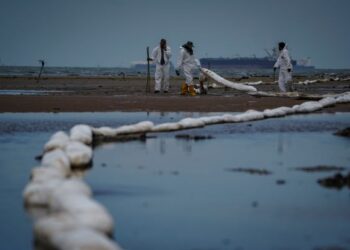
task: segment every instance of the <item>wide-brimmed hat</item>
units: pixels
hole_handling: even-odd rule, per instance
[[[186,45],[190,46],[195,47],[192,41],[187,41]]]

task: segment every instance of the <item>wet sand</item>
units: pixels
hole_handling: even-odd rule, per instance
[[[180,86],[183,80],[179,78],[172,78],[169,93],[153,94],[154,79],[151,80],[151,93],[146,93],[146,81],[144,77],[113,78],[99,77],[94,78],[76,77],[57,77],[43,78],[38,84],[34,77],[0,77],[0,108],[0,112],[83,112],[106,111],[155,111],[166,112],[177,111],[200,112],[239,112],[251,109],[261,110],[283,106],[291,106],[306,101],[289,98],[273,97],[254,97],[238,91],[226,88],[210,89],[208,94],[194,97],[184,97],[179,95]],[[331,93],[339,93],[350,91],[350,81],[340,82],[331,82],[302,85],[295,85],[297,91],[304,93],[320,94]],[[19,90],[52,91],[57,92],[48,92],[43,95],[2,95],[1,90]],[[350,112],[350,104],[342,104],[322,110],[324,112]],[[258,90],[267,91],[278,91],[278,84],[263,84],[256,86]],[[261,77],[240,81],[258,81],[271,82],[271,78]],[[300,77],[293,81],[305,80]],[[238,81],[236,78],[228,80]]]

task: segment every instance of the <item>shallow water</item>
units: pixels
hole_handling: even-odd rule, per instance
[[[95,198],[105,205],[116,220],[115,239],[126,249],[302,249],[333,246],[346,247],[350,246],[350,189],[334,190],[318,186],[317,179],[334,173],[303,173],[292,168],[304,166],[315,166],[321,164],[350,167],[350,140],[332,135],[336,130],[350,126],[350,113],[303,115],[247,123],[218,125],[174,133],[157,134],[143,142],[137,141],[104,144],[94,149],[94,166],[87,174],[87,180],[94,190]],[[111,112],[107,113],[66,113],[0,114],[0,196],[2,200],[0,234],[2,249],[30,249],[32,242],[32,221],[22,207],[21,193],[28,180],[30,169],[38,164],[34,159],[50,136],[58,130],[67,130],[77,123],[85,123],[97,126],[117,126],[149,119],[157,123],[177,120],[189,116],[210,115],[195,113],[131,113]],[[230,168],[248,168],[268,169],[273,174],[264,176],[229,171]],[[213,135],[214,139],[197,141],[176,139],[175,134]],[[285,180],[285,185],[277,185],[276,180]]]
[[[104,204],[113,215],[117,223],[115,237],[120,244],[127,249],[311,249],[315,247],[350,245],[350,193],[347,188],[339,191],[325,189],[317,184],[317,179],[333,173],[308,174],[291,169],[300,166],[316,166],[321,164],[350,167],[350,139],[337,138],[330,133],[291,132],[287,133],[224,134],[216,135],[215,139],[203,141],[183,141],[170,136],[163,136],[143,142],[135,142],[107,144],[95,149],[94,163],[95,167],[88,173],[88,181],[96,191],[96,198]],[[270,176],[260,176],[228,171],[228,168],[262,168],[273,172]],[[276,180],[285,180],[285,185],[277,185]]]
[[[0,90],[0,95],[47,95],[51,93],[57,93],[70,92],[68,91],[62,91],[38,90],[23,90],[17,89],[15,90]]]

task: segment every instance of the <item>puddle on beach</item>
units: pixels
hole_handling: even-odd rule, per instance
[[[113,215],[116,221],[115,239],[126,249],[310,249],[321,246],[350,246],[350,191],[346,188],[339,191],[323,188],[317,183],[318,179],[330,175],[322,172],[310,175],[293,169],[297,166],[314,166],[325,164],[350,167],[350,140],[336,137],[329,133],[287,133],[223,134],[210,141],[187,141],[176,139],[172,133],[149,139],[145,142],[111,143],[95,148],[94,167],[88,174],[87,180],[96,192],[96,199],[103,203]],[[267,170],[272,173],[268,175],[258,175],[228,171],[231,168],[254,168]]]
[[[114,238],[126,249],[165,249],[170,250],[195,249],[332,249],[329,247],[350,248],[350,190],[346,187],[339,190],[326,188],[318,184],[318,179],[333,176],[336,172],[315,171],[311,173],[297,170],[298,167],[333,166],[346,168],[340,173],[347,174],[350,170],[350,139],[332,135],[338,130],[350,126],[350,113],[303,115],[238,124],[226,124],[172,133],[154,134],[144,141],[135,141],[102,144],[94,149],[93,168],[87,172],[86,181],[91,185],[96,199],[102,203],[114,217],[116,225]],[[23,208],[21,194],[28,181],[31,168],[39,165],[34,159],[50,136],[58,130],[68,130],[76,123],[85,123],[97,126],[117,126],[149,119],[155,123],[175,121],[188,116],[204,115],[197,113],[133,113],[110,112],[106,113],[64,113],[0,114],[0,175],[2,179],[0,193],[3,202],[1,207],[2,221],[0,231],[3,249],[30,249],[32,245],[32,221]],[[201,140],[177,138],[179,134],[211,136],[211,139]],[[268,176],[230,169],[268,170]]]
[[[0,95],[47,95],[51,93],[56,93],[71,92],[69,91],[65,91],[47,90],[21,90],[15,89],[17,90],[0,90]]]

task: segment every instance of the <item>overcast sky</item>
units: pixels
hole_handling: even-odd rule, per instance
[[[166,38],[173,51],[173,61],[177,58],[180,45],[190,39],[195,45],[195,52],[198,57],[221,57],[265,55],[264,48],[270,48],[282,39],[288,43],[292,57],[296,59],[310,56],[315,67],[324,68],[350,68],[350,0],[196,0],[90,0],[0,0],[0,62],[7,65],[38,65],[37,60],[42,58],[47,60],[49,66],[129,66],[132,61],[144,60],[146,46],[155,47],[162,37]]]

